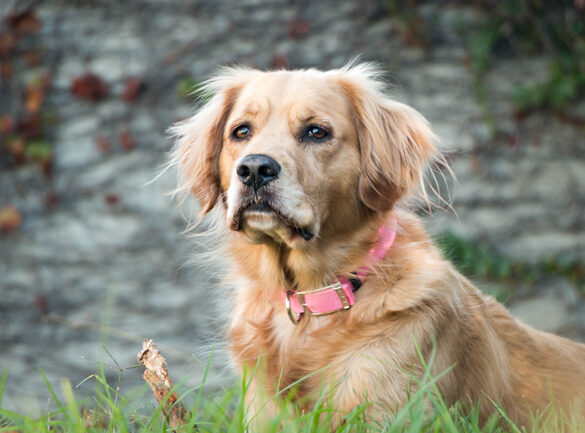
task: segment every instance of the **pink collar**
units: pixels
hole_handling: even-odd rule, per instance
[[[368,265],[359,267],[356,273],[356,279],[352,282],[348,277],[340,277],[334,284],[313,290],[305,291],[289,291],[282,295],[290,320],[295,325],[299,323],[304,313],[308,312],[315,316],[328,314],[342,310],[349,309],[356,301],[354,290],[358,289],[361,284],[371,272],[374,265],[384,258],[394,241],[396,234],[396,219],[392,218],[391,223],[382,225],[378,231],[378,239],[375,246],[370,249],[367,256]]]

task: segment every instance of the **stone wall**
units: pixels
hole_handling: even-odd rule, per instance
[[[198,384],[215,334],[210,299],[214,298],[214,275],[206,270],[184,265],[195,250],[204,248],[181,234],[186,222],[166,192],[173,188],[174,176],[169,172],[151,183],[161,168],[171,144],[164,131],[170,124],[193,113],[194,101],[181,96],[178,87],[192,79],[198,82],[213,74],[218,65],[241,64],[265,68],[276,66],[333,68],[340,66],[358,54],[385,67],[395,97],[415,107],[429,119],[443,143],[458,181],[451,211],[435,211],[427,226],[437,235],[445,228],[486,243],[517,260],[534,261],[550,256],[585,256],[585,142],[583,130],[545,114],[533,114],[520,123],[513,121],[510,93],[518,82],[543,72],[543,58],[501,59],[487,77],[486,85],[490,108],[504,139],[493,139],[484,120],[484,108],[475,100],[463,37],[453,29],[455,24],[472,27],[477,12],[447,2],[427,3],[422,12],[437,17],[433,46],[424,49],[406,44],[400,30],[400,21],[385,14],[382,1],[323,0],[318,2],[282,0],[203,1],[4,1],[0,5],[1,17],[31,6],[43,27],[26,41],[41,55],[37,65],[16,65],[11,77],[2,77],[0,109],[10,115],[19,108],[19,82],[37,74],[48,73],[52,79],[43,108],[56,119],[45,132],[54,150],[52,177],[46,177],[35,163],[14,167],[0,156],[0,206],[13,205],[24,217],[18,229],[0,235],[0,364],[10,372],[3,404],[11,408],[32,411],[44,409],[48,394],[36,369],[42,368],[53,382],[68,376],[75,385],[94,371],[98,360],[115,367],[103,345],[123,368],[132,365],[142,337],[153,337],[170,360],[171,371],[179,377],[190,375],[187,384]],[[566,279],[554,278],[525,289],[515,308],[519,315],[544,328],[584,339],[581,299]],[[102,78],[110,91],[99,101],[83,100],[70,92],[73,81],[89,71]],[[211,383],[221,380],[224,362],[218,342]],[[138,79],[142,89],[132,101],[123,100],[129,79]],[[139,376],[134,370],[122,372],[123,390],[141,384]],[[107,368],[108,377],[115,380],[119,371]],[[79,392],[92,388],[87,381]]]

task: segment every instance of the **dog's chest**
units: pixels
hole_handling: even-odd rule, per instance
[[[272,348],[267,350],[267,373],[280,383],[281,389],[297,382],[298,392],[304,394],[310,391],[312,385],[322,383],[314,374],[322,370],[333,362],[338,352],[327,349],[332,341],[323,340],[322,327],[327,326],[330,321],[328,317],[307,317],[302,320],[309,322],[295,325],[290,321],[286,312],[276,312],[271,319],[272,331],[272,338],[270,342]]]
[[[266,365],[268,375],[280,376],[281,387],[284,383],[283,379],[291,383],[316,371],[325,366],[335,352],[329,352],[327,357],[315,356],[317,351],[321,353],[325,342],[321,340],[321,328],[329,323],[329,317],[311,317],[302,319],[311,322],[295,325],[290,321],[283,304],[281,312],[276,307],[270,315],[261,318],[257,317],[242,317],[243,320],[232,323],[231,340],[232,353],[239,364],[246,364],[252,366],[259,362]],[[332,342],[327,341],[327,346]]]

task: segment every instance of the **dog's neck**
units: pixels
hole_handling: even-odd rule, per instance
[[[282,244],[270,243],[255,245],[247,244],[243,249],[241,244],[244,240],[240,239],[233,244],[232,252],[242,272],[268,290],[280,291],[297,290],[311,290],[329,284],[339,276],[349,274],[365,263],[368,252],[376,239],[378,229],[383,222],[385,218],[381,216],[375,216],[358,225],[359,229],[354,229],[323,238],[314,239],[309,247],[302,249],[291,249]]]

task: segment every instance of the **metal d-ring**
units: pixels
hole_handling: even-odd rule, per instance
[[[291,307],[290,297],[291,295],[295,295],[294,291],[288,291],[285,298],[285,304],[289,319],[294,325],[298,325],[303,316],[303,315],[306,311],[305,306],[302,302],[300,304],[302,307],[304,311],[301,313],[299,313],[298,319],[295,319],[294,314]]]

